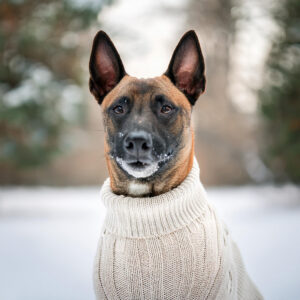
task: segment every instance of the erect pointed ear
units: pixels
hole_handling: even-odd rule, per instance
[[[91,92],[95,97],[100,105],[103,99],[119,82],[126,73],[124,68],[120,57],[115,47],[110,39],[107,34],[103,31],[99,31],[96,35],[94,39],[90,59],[89,66],[90,76],[89,87]]]
[[[200,94],[204,92],[206,79],[205,80],[204,69],[205,71],[204,61],[199,42],[195,31],[192,30],[185,33],[179,42],[175,49],[167,71],[166,70],[165,75],[169,77],[176,87],[184,93],[193,106]]]

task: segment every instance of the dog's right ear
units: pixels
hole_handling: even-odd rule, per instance
[[[89,87],[91,92],[95,97],[100,105],[102,102],[104,97],[116,86],[126,73],[119,54],[116,49],[109,37],[104,31],[99,31],[96,35],[94,39],[90,58],[89,67],[90,74]]]

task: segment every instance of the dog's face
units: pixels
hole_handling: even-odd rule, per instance
[[[191,110],[200,93],[204,91],[205,86],[204,63],[198,39],[193,31],[186,33],[181,40],[175,50],[168,69],[165,74],[159,77],[148,79],[138,79],[127,75],[121,61],[120,57],[110,39],[104,32],[99,31],[94,40],[90,62],[90,90],[101,105],[103,113],[105,133],[105,144],[108,166],[113,190],[120,194],[141,195],[158,194],[179,184],[190,170],[193,153],[193,136],[190,127]],[[162,186],[161,181],[171,176],[176,178],[168,178],[172,183]],[[181,165],[184,169],[177,174]]]

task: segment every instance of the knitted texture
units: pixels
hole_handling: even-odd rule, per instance
[[[95,261],[94,284],[97,299],[123,300],[128,299],[163,299],[167,300],[198,299],[262,299],[262,297],[246,273],[240,254],[227,229],[217,216],[215,211],[207,200],[207,196],[199,178],[199,168],[196,160],[194,160],[193,168],[184,181],[176,188],[164,194],[155,197],[135,198],[116,195],[111,191],[109,179],[105,181],[101,191],[101,197],[107,209],[107,214],[104,223]]]

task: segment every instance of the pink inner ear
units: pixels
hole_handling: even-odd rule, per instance
[[[174,76],[177,84],[180,89],[185,90],[190,93],[194,92],[192,88],[194,79],[194,74],[197,68],[199,61],[197,50],[193,42],[190,41],[180,49],[174,63]]]
[[[97,50],[96,57],[96,62],[98,77],[99,77],[101,93],[105,94],[106,93],[112,89],[117,83],[117,78],[118,76],[116,68],[116,62],[113,61],[112,57],[109,52],[112,50],[107,48],[109,47],[104,44],[100,44]]]
[[[193,77],[191,77],[191,73],[190,72],[186,72],[182,71],[177,75],[176,79],[178,87],[180,90],[185,91],[190,94],[192,94],[196,91],[195,90],[193,87]]]

